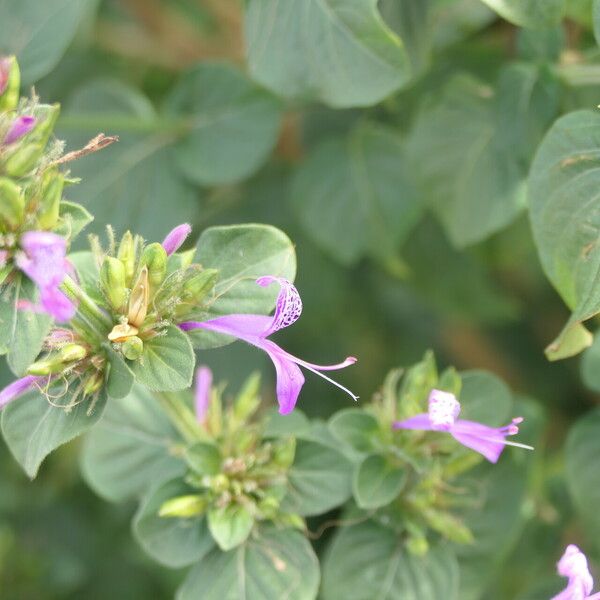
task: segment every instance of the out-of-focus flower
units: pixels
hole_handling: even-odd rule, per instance
[[[568,578],[567,587],[557,595],[550,600],[600,600],[600,593],[590,595],[593,589],[594,581],[589,571],[586,557],[577,546],[570,544],[566,549],[563,555],[557,564],[557,570],[558,574]]]
[[[210,404],[210,397],[213,378],[212,371],[207,366],[201,366],[196,370],[195,387],[195,411],[198,422],[203,423],[206,419]]]
[[[48,380],[47,377],[28,375],[11,383],[0,392],[0,409],[1,409],[14,400],[34,387],[43,380]]]
[[[36,118],[32,116],[20,116],[14,120],[4,138],[3,143],[5,145],[13,144],[29,132],[36,125]]]
[[[189,224],[185,223],[174,228],[165,238],[162,243],[162,245],[169,257],[171,255],[179,249],[191,232],[192,228]]]
[[[293,410],[305,380],[299,366],[304,367],[335,385],[347,393],[354,399],[358,398],[349,390],[325,375],[323,371],[342,369],[356,362],[357,358],[349,357],[339,364],[322,366],[306,362],[288,353],[279,346],[267,338],[273,333],[294,323],[299,317],[302,311],[302,303],[296,287],[284,278],[266,276],[258,279],[257,284],[265,287],[276,281],[281,287],[273,317],[253,314],[234,314],[201,322],[194,321],[184,322],[179,325],[185,332],[199,328],[239,338],[265,351],[274,363],[277,376],[277,396],[281,414],[287,414]]]
[[[461,409],[460,403],[453,394],[439,390],[433,389],[429,395],[428,404],[428,413],[423,413],[402,421],[394,423],[394,428],[433,431],[442,431],[450,433],[456,440],[465,446],[478,452],[491,462],[496,463],[506,445],[510,445],[532,450],[534,449],[530,446],[506,440],[507,436],[518,434],[518,424],[524,420],[520,417],[516,418],[507,426],[495,428],[477,422],[457,419]]]

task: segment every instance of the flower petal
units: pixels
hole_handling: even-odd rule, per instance
[[[472,434],[461,431],[456,431],[453,427],[449,432],[459,443],[481,454],[492,463],[496,463],[505,447],[504,438],[498,435],[498,439],[494,439],[492,432],[489,437],[481,438],[478,433]],[[496,431],[492,428],[490,428],[491,432]],[[463,421],[463,423],[468,423],[468,421]]]
[[[393,426],[394,429],[407,429],[416,430],[433,431],[434,429],[429,417],[428,413],[422,413],[414,416],[408,419],[394,423]]]
[[[22,235],[20,239],[20,245],[26,254],[18,253],[16,260],[17,265],[32,280],[41,288],[61,285],[68,268],[65,258],[66,254],[66,241],[61,237],[51,232],[29,231]]]
[[[1,391],[0,392],[0,409],[2,408],[18,397],[32,388],[45,377],[29,375],[17,380],[10,384]]]
[[[75,306],[58,287],[49,287],[40,289],[40,302],[44,312],[48,313],[58,322],[68,322],[75,314],[76,310]]]
[[[253,344],[257,341],[263,331],[271,323],[271,318],[263,315],[243,314],[233,314],[201,322],[195,321],[182,322],[178,326],[184,331],[189,331],[200,328],[238,338]]]
[[[36,124],[36,118],[32,116],[20,116],[15,119],[11,125],[3,141],[3,144],[8,145],[17,141],[29,132]]]
[[[280,414],[288,414],[294,409],[300,392],[305,381],[305,379],[299,367],[286,356],[284,352],[277,352],[281,349],[275,344],[271,342],[268,346],[263,348],[267,353],[273,362],[276,370],[277,379],[276,388]]]
[[[263,337],[267,337],[273,333],[281,329],[292,325],[300,316],[302,312],[302,302],[299,294],[295,286],[286,279],[279,277],[269,276],[265,276],[260,278],[256,281],[259,286],[266,287],[275,281],[280,284],[280,290],[276,304],[276,308],[270,324],[262,334]]]
[[[185,223],[174,228],[165,238],[162,243],[162,245],[169,257],[178,250],[192,231],[192,228],[189,224]]]
[[[210,397],[213,378],[212,371],[207,366],[201,366],[196,370],[195,389],[195,409],[198,422],[203,423],[206,418],[210,404]]]

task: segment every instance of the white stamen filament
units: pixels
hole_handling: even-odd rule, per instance
[[[359,397],[354,394],[347,388],[340,384],[321,372],[309,366],[305,363],[300,363],[303,367],[309,370],[319,376],[328,381],[340,389],[346,392],[349,396],[353,398],[354,401],[358,401]]]

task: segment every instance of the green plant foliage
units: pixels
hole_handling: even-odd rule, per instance
[[[204,557],[197,566],[193,568],[177,594],[177,600],[191,600],[197,598],[198,590],[202,590],[203,597],[209,600],[269,600],[273,598],[286,597],[292,600],[311,600],[316,598],[319,582],[319,564],[310,545],[302,535],[296,532],[280,531],[274,528],[265,528],[237,550],[225,553],[215,550]]]
[[[559,22],[563,14],[565,4],[564,0],[483,0],[503,17],[512,22],[523,27],[544,28],[554,25]]]
[[[307,3],[300,0],[294,0],[283,5],[273,0],[252,0],[249,4],[246,19],[246,30],[248,62],[252,76],[266,86],[285,96],[304,100],[316,98],[334,107],[368,106],[376,103],[406,83],[410,76],[409,60],[401,40],[386,26],[378,12],[375,0],[311,0]],[[319,44],[325,38],[328,44]],[[297,26],[300,21],[304,27]]]
[[[355,471],[353,483],[353,494],[359,507],[365,509],[379,508],[388,504],[398,496],[405,482],[406,474],[404,470],[389,463],[384,456],[377,454],[370,454],[362,460]]]

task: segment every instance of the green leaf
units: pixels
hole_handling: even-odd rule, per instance
[[[62,200],[60,204],[60,218],[59,227],[55,228],[55,233],[71,240],[75,239],[94,219],[90,212],[80,205],[75,203]]]
[[[462,76],[452,80],[442,92],[437,101],[425,105],[413,129],[411,146],[415,168],[419,165],[423,187],[454,246],[463,246],[477,242],[510,223],[524,206],[521,172],[513,157],[498,147],[492,107],[493,90],[469,78]]]
[[[308,419],[302,411],[298,409],[294,409],[292,413],[286,415],[282,415],[275,409],[268,411],[265,417],[265,424],[263,432],[263,437],[275,437],[300,436],[310,431],[310,423]]]
[[[135,375],[120,354],[116,352],[107,344],[105,350],[107,354],[109,366],[106,382],[108,396],[114,399],[118,399],[125,398],[130,392],[135,382]]]
[[[18,275],[7,292],[0,295],[0,348],[7,347],[9,352],[7,362],[12,371],[18,376],[23,375],[25,371],[40,353],[44,339],[49,331],[52,321],[48,314],[17,309],[18,301],[38,302],[38,292],[36,286],[24,276]]]
[[[186,449],[185,454],[185,459],[190,468],[202,475],[215,475],[221,472],[222,458],[220,451],[215,445],[203,442],[199,442]]]
[[[291,530],[279,530],[272,527],[265,527],[238,549],[225,553],[215,549],[206,556],[191,571],[176,596],[177,600],[259,600],[272,600],[282,598],[289,600],[312,600],[316,599],[319,583],[319,563],[309,543],[299,532]]]
[[[583,354],[581,364],[581,376],[584,383],[588,388],[596,392],[600,392],[600,335],[596,334],[593,343]]]
[[[50,72],[57,64],[74,37],[81,21],[92,12],[97,4],[96,0],[45,0],[41,3],[37,0],[0,0],[0,54],[8,54],[17,53],[23,84],[31,84]]]
[[[179,479],[175,479],[167,482],[149,493],[140,505],[133,522],[133,532],[138,542],[150,556],[161,564],[173,568],[179,568],[187,566],[200,560],[214,548],[214,542],[208,530],[205,516],[199,516],[188,518],[160,517],[158,512],[165,501],[190,493],[190,488]]]
[[[461,372],[462,382],[462,388],[460,396],[461,410],[460,418],[480,422],[490,426],[503,426],[512,417],[513,401],[512,393],[503,381],[491,373],[485,371],[471,370],[469,371]]]
[[[560,118],[549,131],[539,149],[531,170],[529,184],[530,218],[537,248],[544,271],[572,312],[571,317],[560,335],[546,350],[553,359],[575,354],[591,343],[591,336],[580,324],[600,312],[600,287],[597,276],[600,266],[600,255],[595,216],[600,205],[597,190],[600,183],[600,148],[598,144],[600,137],[600,115],[591,111],[577,111]]]
[[[416,222],[421,213],[421,202],[413,184],[413,177],[408,169],[403,144],[393,131],[380,126],[364,124],[352,130],[348,137],[332,139],[319,145],[297,172],[292,185],[291,200],[305,230],[320,246],[342,263],[353,263],[365,254],[386,257],[396,252]]]
[[[274,306],[279,290],[276,283],[266,288],[256,285],[256,279],[265,275],[279,276],[293,281],[296,271],[296,258],[293,244],[285,234],[273,226],[251,224],[208,228],[202,234],[198,243],[197,260],[206,268],[219,269],[219,278],[215,287],[215,297],[210,302],[205,314],[205,318],[211,318],[222,315],[237,313],[267,314]],[[221,346],[232,341],[230,337],[196,330],[189,333],[196,347],[207,348]]]
[[[184,181],[172,163],[169,150],[178,138],[177,125],[165,122],[165,118],[158,115],[146,97],[133,88],[112,80],[97,80],[79,89],[69,98],[59,122],[57,135],[67,143],[67,151],[83,147],[99,130],[120,137],[120,141],[101,151],[71,164],[73,175],[83,178],[81,183],[69,189],[69,198],[92,208],[96,220],[89,230],[103,234],[106,223],[111,223],[118,232],[130,228],[150,240],[162,240],[169,230],[180,223],[193,220],[199,206],[198,195],[192,186]]]
[[[340,411],[333,415],[329,422],[328,426],[335,438],[347,445],[355,452],[360,453],[367,453],[375,449],[374,442],[379,431],[379,425],[377,419],[372,415],[362,409],[348,408]]]
[[[222,551],[226,552],[233,549],[246,541],[251,532],[254,525],[254,518],[249,509],[242,505],[238,504],[231,504],[224,508],[214,508],[208,511],[207,517],[208,527],[212,536]]]
[[[578,513],[583,522],[588,538],[593,541],[598,539],[600,532],[600,514],[598,510],[600,499],[600,471],[598,467],[600,459],[600,410],[596,409],[577,422],[570,430],[566,446],[566,466],[565,470],[569,490]]]
[[[292,467],[288,473],[288,481],[289,489],[284,501],[286,510],[305,516],[318,515],[344,503],[351,495],[351,463],[339,452],[330,446],[314,441],[297,439],[295,459]]]
[[[385,24],[378,12],[376,0],[289,0],[284,3],[273,0],[252,0],[248,5],[246,19],[247,56],[251,75],[258,81],[282,95],[303,100],[318,99],[333,107],[369,106],[378,102],[405,84],[410,76],[409,61],[401,41]]]
[[[340,528],[335,535],[324,560],[322,594],[323,600],[362,600],[369,598],[386,600],[458,600],[459,572],[455,557],[448,547],[440,546],[433,548],[423,557],[413,556],[405,550],[402,540],[391,530],[368,520],[364,523]]]
[[[58,398],[59,393],[65,391],[62,382],[51,386],[49,391],[52,404],[46,397],[37,391],[32,391],[13,401],[2,411],[1,427],[4,438],[12,453],[29,477],[34,478],[37,474],[41,463],[52,451],[88,430],[100,419],[106,404],[106,397],[102,392],[93,405],[89,399],[76,405],[67,412],[64,408],[72,399],[72,393],[68,391]]]
[[[174,115],[184,115],[190,119],[191,129],[172,149],[177,164],[186,177],[201,185],[214,185],[234,182],[249,176],[262,165],[272,150],[277,140],[281,115],[281,106],[277,99],[254,84],[237,70],[225,64],[203,63],[185,74],[172,91],[167,100],[167,112]]]
[[[482,0],[504,18],[517,25],[534,28],[547,28],[557,24],[561,20],[564,10],[564,0]]]
[[[177,449],[182,443],[179,436],[167,419],[155,397],[142,387],[136,384],[129,396],[122,400],[110,402],[104,415],[96,427],[86,436],[81,461],[81,468],[84,477],[92,489],[109,501],[120,501],[140,496],[156,484],[182,474],[186,471],[185,462],[177,456]]]
[[[406,481],[406,473],[403,469],[395,467],[383,456],[379,454],[370,454],[358,465],[355,471],[353,481],[353,494],[358,506],[364,509],[372,509],[385,506],[397,498]]]
[[[164,333],[144,342],[144,350],[141,358],[136,361],[129,361],[137,381],[154,391],[176,391],[185,389],[191,386],[195,362],[194,352],[188,336],[175,326],[170,326],[165,329]]]
[[[600,44],[600,0],[593,0],[593,26],[595,38],[598,44]]]

